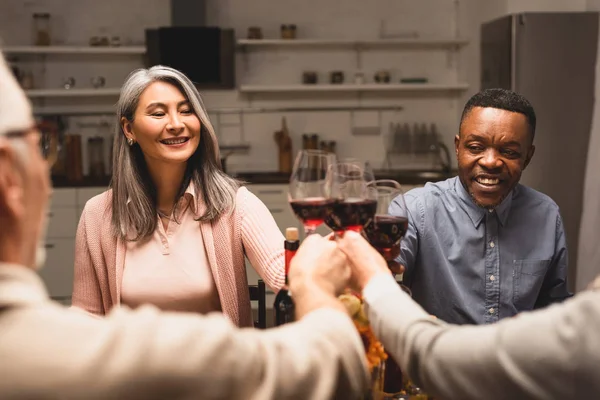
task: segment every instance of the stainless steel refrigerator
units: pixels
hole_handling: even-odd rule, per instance
[[[564,222],[569,253],[570,287],[574,288],[577,256],[579,229],[582,207],[585,172],[594,103],[596,60],[598,37],[599,14],[595,12],[575,13],[525,13],[506,16],[481,25],[481,89],[497,87],[511,89],[523,95],[532,103],[537,115],[537,125],[535,141],[536,152],[530,166],[524,171],[521,182],[552,197],[560,207]]]

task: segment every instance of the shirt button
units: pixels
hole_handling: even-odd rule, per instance
[[[490,314],[494,314],[495,310],[494,308],[490,308],[489,311]]]
[[[495,244],[492,240],[489,245],[490,245],[491,248],[494,248],[495,246]]]
[[[494,209],[488,209],[489,214],[490,213],[493,213]]]
[[[492,275],[489,277],[490,281],[494,281],[495,280],[495,276],[493,275]]]

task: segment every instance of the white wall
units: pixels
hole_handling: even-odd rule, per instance
[[[587,3],[590,0],[508,0],[508,13],[535,12],[555,12],[559,11],[564,12],[573,11],[571,12],[582,11],[586,11]]]
[[[100,0],[0,0],[0,38],[5,46],[16,45],[29,45],[33,43],[33,21],[32,14],[36,12],[50,12],[52,23],[51,27],[53,44],[87,45],[91,36],[102,35],[118,35],[124,45],[140,45],[144,43],[144,29],[170,24],[170,9],[168,0]],[[143,66],[142,56],[68,55],[55,55],[49,56],[30,55],[18,57],[18,65],[24,70],[33,71],[36,88],[60,88],[65,77],[73,77],[76,81],[76,88],[92,87],[90,81],[94,76],[103,76],[106,80],[106,87],[120,87],[129,72]],[[100,117],[81,117],[69,119],[69,132],[81,134],[84,142],[91,136],[99,134],[108,138],[110,130],[100,126],[99,121],[114,123],[114,116]],[[99,106],[113,106],[117,97],[106,97],[86,98],[60,98],[34,99],[34,106],[73,106],[95,108]],[[84,172],[87,171],[87,151],[84,143],[83,160]],[[108,166],[109,149],[106,143],[105,150],[106,165]]]
[[[587,0],[586,5],[587,10],[592,11],[600,11],[600,0]]]
[[[418,2],[403,0],[345,1],[343,6],[332,0],[281,1],[257,0],[250,4],[244,0],[209,1],[208,24],[235,28],[238,37],[245,38],[247,27],[254,25],[261,26],[266,37],[278,37],[280,23],[296,23],[299,37],[368,39],[377,38],[383,21],[389,33],[416,31],[422,37],[452,38],[456,35],[468,37],[472,32],[470,4],[476,0],[464,0],[455,5],[454,0],[423,0]],[[461,95],[443,95],[409,96],[398,94],[358,95],[255,96],[250,99],[234,91],[203,92],[207,108],[260,106],[333,105],[363,105],[396,104],[406,108],[402,113],[382,112],[382,133],[387,133],[389,121],[436,123],[445,143],[451,146],[459,115],[467,95],[475,91],[478,83],[478,66],[474,61],[478,44],[472,43],[453,59],[443,50],[415,50],[411,51],[383,50],[364,53],[362,69],[370,80],[377,69],[390,69],[394,80],[409,76],[425,76],[436,83],[453,83],[462,79],[474,85],[468,94]],[[31,12],[50,10],[54,24],[53,35],[61,42],[85,44],[90,36],[104,32],[120,35],[127,43],[142,43],[144,28],[170,24],[169,2],[165,0],[106,1],[82,0],[76,2],[65,0],[0,0],[0,33],[6,44],[28,44],[31,40]],[[318,69],[323,80],[330,70],[343,70],[349,80],[357,70],[356,54],[351,50],[263,50],[237,56],[238,83],[299,83],[303,69]],[[386,135],[361,137],[351,135],[351,117],[349,112],[331,113],[289,113],[285,115],[297,150],[303,133],[317,133],[325,139],[338,141],[338,155],[371,159],[377,168],[383,158]],[[107,77],[107,86],[118,87],[131,69],[141,66],[141,59],[133,57],[53,57],[46,58],[46,78],[37,82],[44,87],[59,87],[64,76],[76,76],[78,86],[89,85],[89,79],[96,74]],[[274,170],[277,166],[276,147],[272,136],[281,125],[281,114],[254,114],[243,116],[243,134],[252,147],[249,154],[233,156],[228,163],[229,167],[254,170]],[[240,127],[228,126],[241,120],[239,115],[222,116],[219,132],[223,144],[240,142]],[[88,135],[96,134],[98,127],[77,125],[78,121],[97,120],[90,118],[72,119],[72,130]],[[377,123],[377,113],[364,113],[355,114],[358,125],[371,125]],[[20,61],[41,76],[42,60],[30,57]],[[91,104],[113,104],[116,98],[82,100]],[[44,105],[69,104],[68,100],[47,99]]]

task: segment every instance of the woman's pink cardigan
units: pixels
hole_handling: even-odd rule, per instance
[[[268,286],[277,291],[284,285],[284,261],[283,236],[270,213],[262,201],[242,186],[237,193],[235,210],[211,223],[199,223],[210,266],[219,296],[223,313],[239,326],[253,326],[244,256],[248,257],[252,265]],[[74,282],[72,305],[97,315],[104,315],[112,308],[120,305],[120,293],[126,250],[125,243],[111,233],[111,203],[112,191],[108,190],[88,201],[83,211],[78,227],[76,239]],[[200,214],[206,208],[200,199],[197,207]]]

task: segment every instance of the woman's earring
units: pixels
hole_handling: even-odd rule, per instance
[[[133,138],[127,138],[127,142],[129,146],[132,146],[135,142]]]

